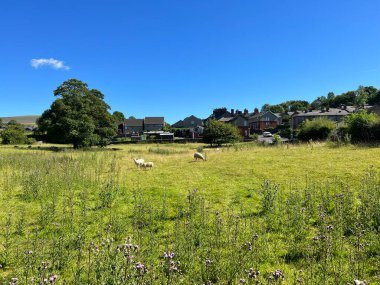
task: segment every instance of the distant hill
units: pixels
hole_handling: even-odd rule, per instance
[[[33,126],[37,125],[36,124],[36,120],[40,117],[37,115],[29,115],[25,116],[21,116],[5,117],[0,117],[3,123],[7,123],[11,120],[15,120],[20,123],[24,125]]]

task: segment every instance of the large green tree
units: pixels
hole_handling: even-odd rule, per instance
[[[39,131],[46,134],[47,141],[57,143],[71,143],[76,148],[97,145],[103,146],[107,144],[116,133],[116,128],[113,117],[109,112],[110,107],[104,102],[104,96],[99,90],[93,89],[89,89],[87,84],[77,79],[69,79],[61,84],[54,92],[54,96],[58,97],[52,104],[50,108],[44,112],[37,122]]]
[[[216,120],[209,119],[206,124],[203,135],[203,141],[211,145],[219,145],[227,143],[233,143],[239,141],[241,138],[239,131],[235,126],[226,123],[220,122]]]
[[[23,125],[14,120],[10,120],[5,126],[5,128],[0,134],[2,140],[2,144],[23,144],[28,142],[28,139],[25,133],[25,131]]]

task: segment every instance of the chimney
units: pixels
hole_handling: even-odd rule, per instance
[[[232,114],[233,117],[235,114],[235,110],[233,109],[232,108],[230,113]]]
[[[248,113],[248,109],[245,108],[244,111],[244,115],[247,115]]]
[[[254,111],[254,115],[258,114],[259,112],[258,108],[255,108]]]

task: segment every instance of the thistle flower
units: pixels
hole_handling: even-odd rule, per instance
[[[144,264],[140,262],[138,262],[135,264],[135,268],[141,276],[142,275],[143,275],[148,272],[148,270]]]
[[[280,279],[284,279],[285,276],[284,275],[283,271],[279,269],[276,270],[276,271],[272,273],[273,278],[276,280]]]
[[[57,277],[57,275],[54,275],[50,277],[49,280],[50,283],[54,283],[56,281]]]
[[[173,259],[175,254],[173,253],[175,252],[166,251],[168,252],[164,252],[164,257],[165,259],[169,259],[169,260]]]

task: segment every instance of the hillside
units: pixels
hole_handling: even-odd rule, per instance
[[[22,116],[4,117],[0,117],[3,123],[7,123],[11,120],[15,120],[20,123],[24,125],[36,125],[36,120],[40,117],[37,115],[25,115],[27,116]]]

